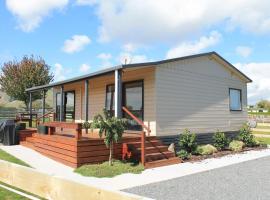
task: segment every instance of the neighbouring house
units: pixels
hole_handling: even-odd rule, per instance
[[[141,130],[144,128],[134,120],[127,114],[127,110],[138,118],[144,122],[145,126],[149,127],[151,131],[151,135],[161,138],[165,141],[170,142],[180,134],[186,128],[198,134],[209,138],[209,134],[218,130],[226,132],[234,132],[239,130],[242,125],[248,119],[247,106],[247,84],[253,81],[233,66],[216,52],[206,53],[159,61],[134,64],[121,65],[99,71],[93,73],[47,85],[38,86],[25,90],[30,93],[42,90],[53,89],[54,108],[56,113],[56,119],[60,121],[73,121],[78,122],[91,121],[96,114],[101,112],[104,107],[113,115],[117,117],[125,117],[129,119],[129,130]],[[200,140],[204,141],[202,136]]]

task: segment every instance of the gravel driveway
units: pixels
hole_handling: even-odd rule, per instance
[[[151,184],[145,185],[124,190],[124,191],[156,199],[169,200],[242,200],[270,200],[270,156],[237,164],[200,173],[178,178]]]

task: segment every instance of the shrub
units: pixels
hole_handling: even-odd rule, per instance
[[[192,155],[185,150],[179,150],[181,151],[177,152],[177,156],[181,158],[182,160],[186,160],[190,158],[191,156]]]
[[[214,145],[218,150],[224,150],[229,144],[229,140],[223,132],[221,132],[217,131],[214,135],[213,137]]]
[[[212,155],[212,154],[217,152],[217,148],[210,144],[206,144],[208,145],[204,145],[198,146],[196,152],[201,155]]]
[[[231,143],[230,141],[229,148],[230,150],[235,151],[241,151],[244,147],[245,146],[244,142],[235,140],[234,139]]]
[[[242,141],[242,143],[243,141],[245,145],[249,147],[252,147],[256,145],[256,142],[254,136],[252,134],[249,126],[245,124],[240,130],[238,137],[238,140]]]
[[[188,129],[185,129],[183,133],[180,136],[179,143],[180,149],[182,149],[188,152],[189,153],[194,153],[196,151],[197,145],[196,140],[196,136],[193,132],[192,134]]]

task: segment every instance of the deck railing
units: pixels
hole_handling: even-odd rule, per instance
[[[36,124],[39,125],[42,118],[43,124],[45,121],[44,120],[45,118],[49,118],[49,121],[51,121],[50,119],[52,118],[52,122],[53,121],[55,121],[56,117],[56,113],[53,111],[46,113],[45,114],[41,116],[36,119]]]
[[[138,118],[130,112],[127,108],[123,106],[122,108],[124,112],[125,112],[134,120],[140,125],[148,132],[148,136],[149,136],[151,132],[150,128],[143,123],[143,121]],[[141,162],[144,166],[145,164],[145,144],[146,138],[145,131],[142,131],[141,136]]]

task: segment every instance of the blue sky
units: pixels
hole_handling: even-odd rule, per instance
[[[269,56],[270,48],[270,2],[266,0],[261,0],[259,5],[255,0],[228,0],[225,5],[223,1],[213,0],[204,0],[197,2],[182,0],[109,0],[24,0],[8,0],[0,2],[0,65],[7,61],[15,58],[19,59],[24,55],[35,55],[42,56],[51,67],[52,71],[56,73],[56,81],[95,71],[107,67],[120,64],[125,60],[129,63],[153,61],[210,51],[216,51],[255,81],[248,88],[249,103],[253,104],[260,99],[270,99],[270,60]]]

